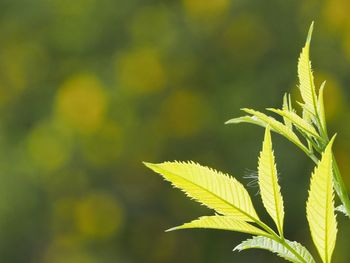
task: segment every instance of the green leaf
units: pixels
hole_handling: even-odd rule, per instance
[[[283,102],[282,109],[285,111],[293,111],[291,107],[290,100],[290,94],[288,97],[287,93],[285,93],[283,98]],[[287,118],[283,116],[284,122],[287,127],[292,130],[293,129],[292,122]]]
[[[310,49],[310,45],[313,28],[313,23],[312,23],[309,30],[307,38],[306,43],[301,52],[298,62],[298,67],[299,87],[301,94],[303,100],[306,108],[310,112],[314,115],[316,115],[316,109],[317,111],[316,102],[316,94],[313,75],[311,66],[311,62],[309,58]],[[308,116],[307,121],[312,117]]]
[[[287,138],[289,140],[295,144],[305,152],[308,152],[308,150],[301,142],[296,134],[289,128],[282,123],[271,117],[266,115],[266,114],[250,109],[241,109],[244,111],[256,117],[260,121],[265,123],[265,125],[270,125],[272,131],[276,132]]]
[[[237,220],[253,221],[258,222],[259,218],[254,208],[249,195],[243,185],[234,178],[228,175],[198,164],[193,162],[165,162],[159,164],[143,163],[148,167],[154,171],[162,175],[164,179],[172,183],[176,187],[182,190],[188,196],[214,210],[218,213],[229,216],[234,216]]]
[[[306,121],[294,112],[290,111],[282,110],[278,109],[268,108],[268,110],[276,113],[288,119],[298,128],[303,131],[307,134],[314,137],[315,138],[320,139],[320,136],[316,130],[310,123]]]
[[[240,245],[239,245],[234,248],[234,250],[242,251],[243,250],[254,248],[262,249],[270,251],[274,253],[288,261],[296,263],[315,263],[315,262],[312,256],[306,248],[300,244],[296,242],[288,241],[290,240],[285,240],[286,243],[300,255],[303,261],[294,254],[284,245],[278,242],[271,238],[259,236],[257,236],[242,242]]]
[[[242,220],[238,220],[234,217],[228,216],[221,216],[218,215],[214,216],[204,216],[185,224],[172,228],[166,231],[170,231],[182,229],[197,228],[216,229],[223,230],[234,231],[251,234],[256,235],[269,235],[266,232],[252,225],[247,222]]]
[[[241,116],[243,117],[234,118],[229,120],[224,123],[227,124],[231,124],[246,123],[250,123],[258,125],[264,127],[266,127],[266,124],[254,116]]]
[[[340,205],[334,209],[337,210],[335,211],[341,212],[345,215],[349,217],[350,217],[347,212],[344,206],[345,205]]]
[[[306,207],[308,221],[313,241],[323,262],[327,263],[331,262],[332,254],[336,243],[337,227],[337,223],[334,211],[334,201],[332,171],[332,145],[335,137],[333,137],[322,155],[321,161],[319,162],[312,175],[311,180],[309,194]]]
[[[283,237],[284,206],[283,203],[283,199],[280,191],[280,187],[278,183],[277,171],[275,163],[275,159],[272,147],[271,137],[270,130],[269,126],[267,126],[262,150],[260,154],[258,165],[258,179],[260,190],[260,192],[264,206],[269,214],[275,222],[279,232]]]
[[[324,104],[324,98],[323,93],[324,95],[324,89],[326,82],[324,81],[321,85],[319,90],[318,103],[318,111],[322,127],[322,130],[323,128],[324,132],[327,132],[326,123],[325,113]]]

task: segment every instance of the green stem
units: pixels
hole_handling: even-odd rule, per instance
[[[280,236],[268,226],[264,223],[258,220],[254,221],[262,228],[272,236],[266,236],[270,238],[271,238],[282,245],[293,254],[301,261],[299,262],[307,263],[307,261],[293,248],[288,244],[283,236]]]
[[[337,163],[335,157],[333,153],[333,169],[334,187],[338,196],[340,199],[348,215],[349,214],[350,216],[350,202],[347,191],[346,186],[343,180]]]

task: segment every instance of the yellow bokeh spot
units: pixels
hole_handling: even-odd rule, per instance
[[[105,193],[92,193],[84,198],[77,204],[76,211],[76,221],[77,227],[81,234],[87,238],[98,239],[102,239],[111,237],[117,233],[121,226],[123,218],[122,209],[117,199],[114,197]]]
[[[187,90],[178,90],[173,93],[167,100],[165,100],[162,106],[162,123],[160,124],[163,128],[167,129],[166,133],[170,136],[180,137],[184,137],[192,135],[199,131],[202,127],[204,123],[204,118],[207,118],[207,110],[203,101],[203,99],[200,95]]]
[[[47,171],[51,171],[56,170],[64,165],[70,157],[71,151],[71,140],[70,134],[66,132],[63,128],[58,126],[53,123],[47,122],[43,122],[36,126],[30,133],[27,139],[27,149],[32,160],[35,165]]]
[[[103,125],[92,135],[85,139],[83,146],[83,153],[87,160],[93,164],[100,166],[111,164],[117,160],[120,155],[122,148],[122,144],[123,140],[122,136],[122,132],[120,128],[116,123],[112,122],[108,122]]]
[[[350,60],[350,32],[348,31],[346,31],[344,35],[344,39],[342,45],[343,43],[343,47],[348,60]]]
[[[334,31],[335,30],[341,30],[346,29],[350,21],[348,11],[350,7],[350,4],[348,0],[326,0],[323,9],[323,14],[325,18],[326,22],[328,22],[329,26],[330,29]]]
[[[137,50],[129,51],[121,55],[117,62],[117,77],[119,81],[121,86],[126,89],[130,89],[132,93],[133,92],[142,93],[154,92],[164,88],[166,80],[165,69],[161,62],[160,55],[156,50],[147,48],[143,48]]]
[[[89,75],[79,75],[65,81],[57,92],[56,103],[56,111],[57,117],[70,127],[71,127],[82,133],[91,133],[99,127],[103,120],[107,104],[107,100],[105,92],[99,80],[95,76]]]
[[[227,12],[229,8],[230,4],[231,1],[227,0],[183,0],[183,4],[186,11],[189,16],[196,19],[206,19],[206,18],[210,19],[215,17],[219,17]]]

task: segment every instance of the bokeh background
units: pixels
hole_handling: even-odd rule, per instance
[[[165,233],[165,229],[213,212],[188,199],[142,165],[141,161],[159,162],[167,160],[193,160],[229,173],[245,184],[250,182],[243,177],[255,170],[264,130],[249,125],[225,126],[224,121],[241,114],[239,109],[246,106],[258,109],[281,106],[283,92],[291,92],[294,98],[298,98],[296,87],[296,62],[310,24],[315,19],[315,28],[312,45],[312,59],[318,84],[326,79],[326,109],[330,132],[338,132],[335,150],[345,180],[350,190],[350,31],[349,2],[345,0],[277,1],[228,0],[0,0],[0,258],[2,262],[84,263],[137,262],[147,263],[200,262],[284,262],[265,251],[232,252],[232,248],[248,236],[229,232],[193,230]],[[312,164],[301,152],[276,134],[273,138],[286,208],[286,234],[290,239],[300,241],[314,252],[305,217],[305,203]],[[350,226],[348,220],[339,214],[340,227],[334,263],[350,262],[349,246]],[[249,188],[258,210],[267,221],[271,223],[263,208],[255,186]]]

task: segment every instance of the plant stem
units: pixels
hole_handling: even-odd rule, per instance
[[[348,214],[350,215],[350,202],[346,186],[344,182],[340,171],[337,162],[333,153],[332,152],[333,158],[333,174],[334,188],[347,213]],[[309,154],[308,156],[313,160],[316,165],[318,161],[317,157],[313,154]]]
[[[343,180],[337,163],[335,157],[333,153],[333,169],[334,187],[338,196],[340,199],[348,215],[350,215],[350,202],[347,191],[346,186]]]
[[[267,225],[264,223],[260,221],[254,221],[267,232],[272,236],[266,236],[270,238],[271,238],[282,245],[293,254],[301,261],[299,262],[307,263],[305,259],[293,248],[288,244],[283,236],[280,236]]]

